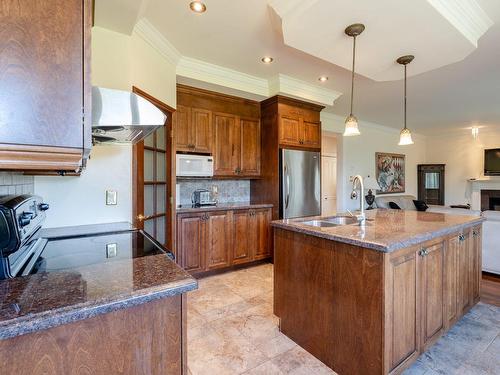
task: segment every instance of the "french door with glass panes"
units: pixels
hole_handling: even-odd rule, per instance
[[[172,249],[171,224],[172,210],[170,199],[172,195],[171,168],[171,139],[169,135],[172,122],[172,109],[166,105],[135,88],[135,92],[149,100],[165,112],[167,116],[167,121],[165,125],[134,146],[133,155],[133,204],[134,226],[145,231],[170,250]]]

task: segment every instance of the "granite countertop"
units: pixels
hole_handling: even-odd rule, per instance
[[[274,206],[271,204],[252,204],[248,202],[237,202],[231,203],[221,203],[216,206],[212,206],[194,207],[191,205],[182,205],[177,207],[177,212],[178,214],[182,213],[201,212],[215,211],[234,210],[252,209],[267,208],[271,208]]]
[[[137,258],[121,259],[117,261],[72,268],[50,273],[41,273],[0,281],[0,339],[6,339],[72,322],[89,318],[105,313],[138,305],[151,301],[184,293],[197,288],[197,281],[173,261],[165,254],[156,254]],[[55,234],[78,233],[76,228],[62,230]],[[90,226],[83,230],[86,234]]]
[[[383,252],[390,252],[415,245],[439,237],[451,234],[465,228],[480,224],[485,220],[481,217],[444,214],[438,213],[403,210],[395,210],[375,209],[366,211],[367,219],[365,225],[354,224],[334,227],[313,227],[300,223],[312,219],[320,219],[320,217],[282,220],[272,222],[272,226],[331,240],[345,243]]]

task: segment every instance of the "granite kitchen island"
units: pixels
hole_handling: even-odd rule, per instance
[[[479,217],[396,210],[373,210],[368,212],[365,224],[327,225],[323,218],[274,221],[274,312],[280,319],[280,330],[339,374],[399,374],[479,301],[481,273],[481,232],[483,219]]]

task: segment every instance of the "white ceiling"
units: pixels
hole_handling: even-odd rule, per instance
[[[371,65],[383,73],[378,79],[396,78],[397,74],[394,58],[405,53],[415,53],[415,60],[408,68],[410,75],[435,67],[439,68],[415,75],[408,80],[408,126],[426,135],[452,128],[466,128],[476,124],[500,129],[500,0],[476,0],[494,24],[478,41],[477,50],[470,40],[466,41],[448,21],[429,19],[429,2],[442,2],[442,0],[416,0],[397,7],[400,1],[380,0],[386,8],[351,8],[352,1],[327,0],[339,4],[341,11],[333,12],[331,19],[341,32],[346,25],[355,22],[366,22],[367,29],[359,38],[359,68],[365,67],[364,75],[375,76],[369,72]],[[345,117],[349,109],[350,71],[338,65],[348,65],[352,51],[352,40],[347,37],[337,40],[318,37],[314,48],[328,54],[332,51],[343,58],[333,63],[285,44],[281,18],[268,4],[268,0],[205,0],[207,12],[200,15],[189,11],[189,0],[96,0],[96,25],[127,33],[139,17],[144,17],[184,55],[269,80],[280,73],[317,85],[344,93],[328,111]],[[358,118],[396,128],[402,128],[402,80],[379,82],[357,74],[354,111]],[[386,38],[378,32],[379,38],[375,38],[376,24],[401,26],[402,18],[406,27],[404,34],[396,29]],[[274,57],[275,61],[270,65],[261,64],[260,59],[266,55]],[[447,48],[441,45],[448,38],[454,39],[457,44]],[[317,82],[320,75],[330,76],[325,85]],[[460,54],[467,56],[461,61],[440,67],[448,61],[461,60]],[[330,17],[322,17],[318,24],[330,23]],[[124,16],[116,10],[123,6],[127,9]],[[371,0],[357,0],[355,4],[375,2]],[[393,65],[391,69],[382,70],[390,61]],[[308,34],[311,29],[307,28],[302,33]],[[130,10],[136,9],[135,17]],[[459,47],[460,42],[468,48]],[[386,7],[392,4],[392,10]]]

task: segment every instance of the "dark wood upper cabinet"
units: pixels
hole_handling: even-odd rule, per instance
[[[176,113],[175,130],[176,147],[178,151],[201,153],[212,153],[212,116],[211,111],[197,108],[192,108],[180,105],[178,105]]]
[[[214,156],[214,178],[259,178],[261,171],[261,140],[260,107],[259,103],[254,101],[200,89],[182,85],[177,85],[177,104],[176,125],[174,133],[176,148],[176,152],[208,153]]]
[[[261,128],[259,120],[247,119],[240,119],[241,133],[240,167],[241,171],[240,173],[245,176],[260,176],[261,152]]]
[[[418,166],[418,199],[432,205],[445,205],[445,164],[422,164]]]
[[[0,118],[0,169],[12,169],[28,171],[76,171],[80,169],[91,149],[90,73],[91,0],[65,0],[27,1],[3,0],[0,9],[0,102],[3,109]]]
[[[240,160],[241,144],[240,140],[241,136],[241,127],[236,116],[227,114],[215,113],[214,116],[215,138],[214,159],[214,176],[237,176]]]

